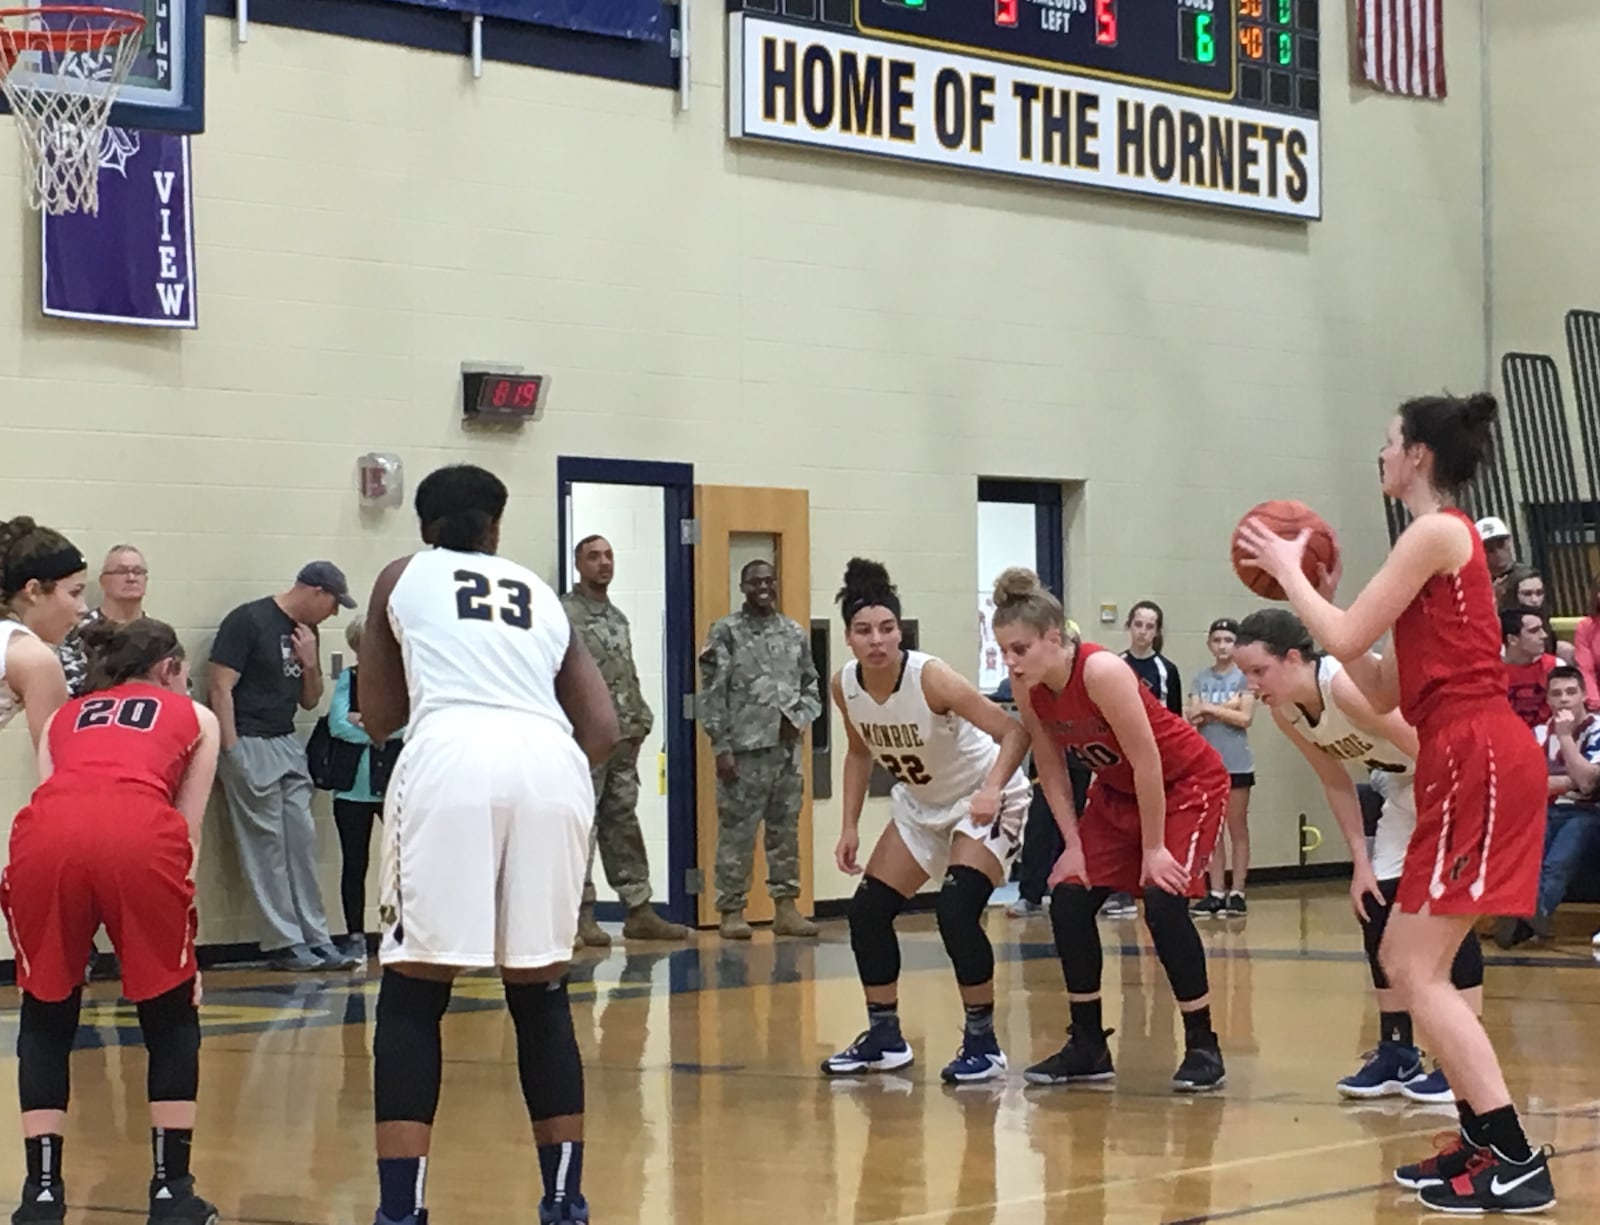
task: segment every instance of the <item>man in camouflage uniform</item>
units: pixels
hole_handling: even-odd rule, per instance
[[[561,599],[572,625],[596,662],[612,696],[622,736],[610,758],[591,772],[597,801],[589,849],[588,870],[579,916],[577,945],[607,947],[612,940],[594,918],[595,892],[592,880],[594,853],[598,845],[607,880],[628,910],[622,933],[629,940],[681,940],[688,934],[685,926],[665,921],[652,907],[648,859],[637,814],[640,782],[637,763],[641,745],[653,726],[653,715],[643,696],[633,656],[628,618],[607,598],[614,571],[614,555],[611,545],[601,536],[588,536],[576,545],[575,557],[580,583]]]
[[[796,903],[800,888],[798,825],[803,794],[801,737],[823,708],[807,630],[778,611],[775,569],[766,561],[749,562],[741,574],[742,609],[714,623],[699,659],[701,673],[700,718],[716,756],[719,832],[715,872],[722,937],[748,940],[752,932],[743,915],[751,879],[756,830],[764,821],[769,890],[776,907],[773,931],[779,935],[816,936],[819,930],[799,913]]]

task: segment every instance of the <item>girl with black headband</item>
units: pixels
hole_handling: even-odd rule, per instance
[[[838,598],[854,663],[846,664],[831,680],[848,738],[843,787],[843,828],[834,854],[841,872],[863,874],[858,862],[860,816],[875,763],[894,776],[892,819],[879,836],[849,910],[851,941],[866,998],[868,1027],[849,1047],[822,1063],[824,1074],[840,1076],[889,1071],[911,1064],[914,1053],[900,1032],[897,1004],[900,953],[893,922],[906,904],[929,879],[942,881],[936,907],[939,930],[955,970],[966,1017],[961,1048],[941,1074],[946,1083],[982,1082],[1003,1076],[1007,1066],[994,1032],[994,955],[981,923],[984,909],[1017,852],[1031,789],[1019,769],[1029,743],[1021,725],[940,659],[901,647],[899,596],[882,564],[857,558],[849,562]]]
[[[49,717],[69,698],[65,677],[53,646],[58,645],[85,612],[86,562],[79,550],[63,536],[22,515],[0,524],[0,729],[23,709],[36,747]]]

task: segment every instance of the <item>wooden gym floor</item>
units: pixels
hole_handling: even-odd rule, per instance
[[[1179,1055],[1177,1014],[1141,923],[1105,923],[1107,1010],[1120,1077],[1113,1089],[1024,1089],[1020,1069],[1062,1042],[1066,1006],[1046,920],[988,919],[997,948],[1001,1037],[1014,1068],[1005,1084],[951,1091],[936,1076],[958,1043],[959,1007],[931,915],[904,920],[901,1015],[919,1058],[906,1075],[846,1083],[821,1079],[816,1063],[862,1028],[862,1010],[844,923],[829,923],[819,944],[758,938],[742,948],[703,933],[689,950],[585,955],[574,976],[575,1017],[587,1064],[589,1135],[584,1182],[598,1225],[713,1225],[836,1222],[858,1225],[1003,1225],[1240,1221],[1325,1223],[1411,1221],[1423,1214],[1410,1195],[1389,1182],[1389,1167],[1430,1151],[1430,1137],[1452,1125],[1453,1110],[1384,1102],[1364,1107],[1339,1101],[1333,1081],[1356,1067],[1375,1030],[1365,969],[1342,890],[1257,890],[1248,920],[1203,924],[1212,957],[1213,1006],[1230,1074],[1226,1090],[1209,1098],[1176,1098],[1166,1087]],[[368,1225],[374,1203],[368,1053],[377,971],[368,976],[288,977],[240,970],[207,974],[200,1121],[195,1152],[200,1185],[231,1221],[278,1225]],[[1534,1139],[1557,1147],[1558,1216],[1579,1223],[1600,1216],[1600,971],[1585,941],[1490,960],[1488,1019]],[[513,1035],[493,979],[463,980],[445,1025],[445,1082],[428,1194],[436,1225],[532,1219],[538,1175],[518,1085]],[[143,1057],[131,1008],[117,1006],[114,985],[96,985],[73,1066],[74,1098],[64,1160],[73,1222],[140,1221],[148,1164]],[[0,1120],[0,1151],[11,1155],[2,1198],[23,1176],[15,1113]],[[0,996],[0,1027],[15,1030],[15,991]]]

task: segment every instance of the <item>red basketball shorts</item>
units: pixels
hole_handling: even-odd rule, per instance
[[[1204,897],[1206,890],[1206,869],[1224,821],[1232,782],[1220,761],[1166,784],[1165,847],[1189,875],[1188,897]],[[1106,788],[1098,780],[1092,784],[1079,825],[1090,886],[1138,893],[1143,862],[1143,846],[1138,804],[1134,795]]]
[[[103,787],[95,793],[55,793],[22,809],[14,822],[10,839],[10,862],[0,883],[0,894],[16,956],[18,986],[44,1002],[64,1001],[82,983],[96,930],[104,923],[120,962],[124,996],[135,1003],[160,996],[196,975],[193,852],[183,816],[156,797]]]
[[[1534,913],[1543,855],[1548,785],[1548,764],[1527,727],[1505,703],[1475,707],[1421,727],[1415,787],[1417,824],[1409,844],[1396,903],[1404,913],[1527,915]]]

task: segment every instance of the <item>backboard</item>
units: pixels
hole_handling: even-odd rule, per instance
[[[199,134],[204,128],[204,0],[75,0],[142,14],[146,21],[142,42],[127,80],[111,112],[109,124],[114,127]],[[38,7],[38,0],[6,0],[8,4]],[[8,109],[0,97],[0,113]]]

